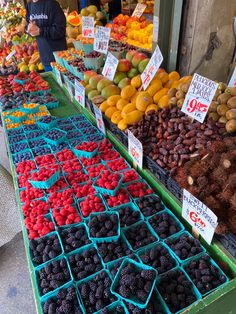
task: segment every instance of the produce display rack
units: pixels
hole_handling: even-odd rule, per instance
[[[204,314],[227,313],[236,313],[236,300],[235,296],[236,292],[236,259],[221,246],[218,241],[214,239],[212,245],[209,246],[203,239],[199,239],[209,253],[226,273],[231,280],[223,286],[217,289],[203,299],[194,304],[182,312],[185,313],[200,313]],[[70,101],[70,96],[65,86],[60,87],[57,83],[55,76],[49,73],[41,75],[50,85],[52,94],[57,97],[60,103],[60,107],[50,110],[51,114],[60,117],[65,117],[73,115],[79,112],[84,114],[95,126],[96,124],[96,119],[90,110],[86,108],[82,108],[76,101]],[[181,205],[179,201],[152,175],[150,171],[143,169],[138,169],[138,173],[144,178],[153,189],[161,198],[166,205],[174,212],[185,226],[187,230],[191,231],[189,226],[181,217]],[[12,158],[9,152],[8,142],[5,138],[15,188],[16,192],[16,199],[21,219],[23,235],[28,265],[34,293],[37,313],[42,314],[42,310],[40,300],[37,291],[37,283],[34,275],[32,276],[34,269],[31,262],[28,237],[26,229],[24,226],[24,218],[21,210],[19,194],[16,184],[16,174]],[[127,148],[109,131],[107,131],[107,136],[114,146],[127,161],[132,164],[132,160],[128,153]]]

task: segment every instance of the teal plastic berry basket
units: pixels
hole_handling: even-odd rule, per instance
[[[26,84],[27,81],[29,81],[29,79],[23,80],[18,79],[14,78],[14,82],[18,83],[18,84],[22,85]]]
[[[71,285],[72,281],[72,277],[73,278],[69,264],[67,259],[68,258],[59,256],[44,264],[37,267],[36,268],[34,272],[34,276],[36,277],[37,286],[37,290],[38,294],[41,299],[42,303],[43,302],[49,297],[59,290],[63,288],[69,284],[70,283]],[[57,288],[53,290],[49,291],[49,292],[43,295],[40,287],[39,286],[38,275],[39,271],[45,267],[46,266],[50,264],[54,261],[57,261],[62,260],[63,258],[66,262],[66,264],[70,274],[70,276],[69,280]]]
[[[59,241],[61,250],[61,253],[56,256],[57,257],[61,257],[62,259],[64,252],[61,240],[57,231],[54,231],[40,238],[41,239],[51,239],[49,238],[56,235]],[[31,249],[29,249],[31,260],[32,263],[35,268],[41,266],[43,266],[50,261],[54,259],[55,258],[52,258],[47,261],[40,264],[36,264],[33,260],[33,254]],[[37,241],[37,240],[38,239],[34,240]]]
[[[84,59],[84,63],[86,67],[86,68],[94,70],[99,70],[104,65],[104,61],[103,56],[101,56],[97,58],[90,58],[85,56]]]
[[[56,171],[47,181],[35,181],[30,179],[28,180],[31,185],[35,188],[42,189],[48,189],[57,182],[60,178],[60,170]]]
[[[122,184],[123,176],[123,175],[119,173],[119,181],[117,187],[112,190],[111,190],[97,186],[97,182],[102,175],[103,174],[103,170],[100,175],[97,178],[93,184],[93,186],[98,193],[105,194],[112,196],[115,196],[117,192],[120,188]]]
[[[39,127],[44,130],[49,130],[53,128],[57,125],[57,118],[52,116],[50,117],[53,118],[51,122],[47,123],[42,121],[40,121],[40,119],[36,122]]]
[[[98,152],[98,148],[97,148],[93,151],[92,152],[88,152],[83,150],[79,150],[74,147],[72,148],[75,155],[80,158],[81,157],[87,158],[91,158],[95,156]]]
[[[100,238],[96,237],[92,237],[90,233],[90,229],[88,226],[88,230],[89,238],[92,242],[99,243],[104,243],[114,242],[118,240],[120,236],[120,226],[119,213],[115,212],[111,212],[105,211],[107,212],[95,213],[90,214],[89,219],[87,223],[94,217],[97,217],[101,215],[102,214],[106,214],[104,215],[110,216],[114,214],[116,215],[118,219],[117,230],[117,234],[113,236],[102,237]]]
[[[158,288],[163,278],[169,274],[167,273],[176,272],[182,272],[185,276],[192,285],[191,288],[193,294],[196,298],[196,301],[189,305],[189,307],[196,303],[200,300],[202,299],[202,297],[198,290],[195,286],[192,281],[188,275],[182,267],[177,267],[159,276],[157,280],[156,285],[157,290],[159,293],[160,300],[165,304],[167,314],[178,314],[186,312],[187,314],[188,310],[187,312],[188,307],[180,309],[180,310],[176,312],[172,312],[169,308],[168,303],[164,301],[164,299]]]
[[[55,128],[51,129],[49,132],[48,130],[49,134],[51,131],[55,130],[59,131],[62,135],[58,140],[53,140],[47,137],[47,135],[48,133],[45,133],[44,136],[45,141],[51,145],[56,145],[56,146],[66,141],[67,132],[61,130],[57,128]]]
[[[183,260],[171,249],[168,243],[172,239],[178,239],[183,235],[185,234],[194,239],[194,238],[189,232],[185,231],[182,232],[177,234],[176,234],[166,239],[164,242],[170,249],[173,253],[173,254],[178,261],[181,266],[184,263],[190,261],[194,256],[194,258],[201,255],[206,252],[206,250],[201,244],[200,246],[202,251],[193,256],[190,257]],[[196,238],[195,240],[197,240]],[[200,242],[199,243],[200,245]]]
[[[125,207],[131,208],[129,209],[133,212],[135,212],[139,213],[139,217],[136,222],[135,222],[131,224],[127,224],[127,222],[126,221],[122,221],[121,227],[122,229],[133,225],[134,224],[141,221],[142,220],[144,220],[144,218],[140,210],[139,209],[134,203],[130,202],[131,203],[124,204],[114,208],[110,208],[111,211],[114,211],[119,213],[120,215],[120,210]]]
[[[82,49],[86,55],[87,54],[88,54],[94,51],[94,47],[93,44],[82,44]]]
[[[146,253],[151,251],[153,249],[157,247],[161,247],[162,249],[166,250],[169,257],[169,261],[172,260],[170,261],[174,262],[174,266],[172,268],[168,269],[168,271],[178,266],[179,266],[179,264],[173,253],[165,243],[161,242],[155,242],[153,243],[152,243],[143,248],[139,249],[136,254],[137,254],[139,258],[142,263],[147,264],[142,260],[141,256]],[[158,272],[158,274],[162,274],[164,272],[160,272],[159,268],[160,267],[156,268]],[[159,258],[158,256],[157,258]]]
[[[56,102],[49,102],[44,105],[46,106],[48,110],[54,109],[59,107],[59,101],[54,101]]]
[[[31,108],[27,107],[26,108],[24,104],[23,107],[24,105],[24,111],[29,114],[34,114],[38,112],[39,111],[39,107],[42,105],[38,104],[35,104],[35,106]],[[27,104],[29,104],[28,102]]]
[[[119,307],[123,308],[124,311],[122,312],[125,314],[129,314],[129,312],[126,307],[124,303],[120,301],[116,301],[109,305],[104,308],[107,309],[108,313],[116,314],[117,312],[116,313],[116,309],[119,305]],[[104,309],[102,310],[101,310],[95,313],[98,314],[103,314]]]
[[[111,290],[112,293],[118,297],[118,298],[133,304],[141,308],[145,308],[148,304],[155,286],[157,278],[157,271],[153,268],[149,266],[136,262],[130,258],[126,258],[122,263],[112,283]],[[143,302],[136,297],[134,296],[127,298],[124,297],[117,292],[116,291],[119,281],[121,277],[121,271],[129,264],[133,265],[133,270],[138,273],[142,271],[143,270],[151,270],[155,272],[155,279],[153,280],[151,289],[149,293],[145,302]]]
[[[202,294],[200,290],[196,287],[200,294],[204,297],[217,289],[223,286],[228,282],[229,282],[229,279],[221,269],[211,257],[209,260],[211,265],[215,266],[219,271],[221,275],[225,277],[225,282],[218,286],[214,288],[203,294]],[[201,259],[203,255],[206,255],[210,257],[208,254],[204,253],[201,253],[203,254],[199,256],[199,255],[194,257],[190,260],[184,263],[183,264],[182,266],[186,273],[187,273],[191,280],[193,280],[186,270],[186,266],[192,261],[197,261]]]
[[[114,279],[116,274],[114,275],[113,276],[112,272],[114,268],[114,267],[118,266],[116,270],[116,272],[117,274],[118,270],[120,267],[124,259],[129,258],[141,263],[142,263],[142,262],[138,256],[134,253],[132,253],[128,256],[122,257],[118,259],[107,263],[106,266],[106,267],[110,273],[111,277]],[[132,254],[132,258],[131,256]]]
[[[75,291],[78,303],[78,307],[77,305],[78,310],[82,311],[83,314],[83,309],[81,303],[79,295],[75,285],[71,283],[68,283],[64,285],[63,288],[58,288],[57,290],[50,294],[50,296],[46,296],[42,302],[41,300],[41,304],[42,312],[43,313],[44,304],[47,303],[45,302],[51,299],[54,299],[56,303],[57,298],[56,297],[58,292],[61,291],[66,291],[66,289],[73,286],[75,289]]]
[[[28,118],[28,114],[26,113],[24,109],[19,110],[24,113],[22,116],[18,117],[10,115],[7,117],[14,123],[23,123],[23,121],[24,121]]]
[[[73,74],[78,78],[80,79],[78,80],[83,80],[84,78],[84,73],[77,70],[79,69],[77,67],[73,67],[74,73]]]
[[[76,50],[78,51],[83,49],[83,45],[81,41],[74,41],[73,44]]]
[[[159,238],[160,236],[155,230],[152,224],[152,220],[153,218],[161,216],[162,214],[166,214],[173,219],[173,221],[177,223],[178,227],[178,229],[176,233],[165,238],[164,239],[162,238],[160,239],[164,240],[177,234],[185,230],[184,226],[183,225],[179,220],[171,211],[166,208],[166,209],[159,212],[149,217],[147,220],[148,223],[150,228],[156,233]]]

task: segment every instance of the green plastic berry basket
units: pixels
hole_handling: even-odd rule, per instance
[[[153,268],[149,266],[136,262],[130,258],[126,258],[122,263],[112,283],[111,290],[111,292],[117,296],[119,298],[141,308],[145,308],[148,304],[155,286],[157,278],[157,271]],[[145,302],[143,302],[136,297],[134,296],[127,298],[124,297],[117,292],[116,291],[119,281],[121,277],[121,273],[122,269],[128,265],[129,264],[133,265],[133,270],[137,272],[141,272],[143,270],[147,270],[154,271],[155,273],[155,279],[153,279],[152,286],[150,291]]]
[[[31,185],[35,188],[42,189],[48,189],[57,182],[60,178],[60,170],[56,171],[48,180],[44,181],[35,181],[30,179],[28,180]]]
[[[101,269],[100,269],[94,273],[91,274],[83,278],[79,279],[77,279],[73,273],[72,266],[71,269],[72,277],[74,281],[80,282],[81,280],[88,279],[92,277],[96,274],[105,269],[105,266],[101,257],[97,250],[96,246],[92,243],[87,245],[86,245],[71,252],[66,254],[68,261],[69,265],[70,264],[69,257],[76,254],[80,255],[86,251],[87,251],[94,248],[96,251],[99,257],[100,262],[101,266]]]
[[[196,303],[200,300],[202,299],[202,297],[198,290],[195,286],[192,281],[188,275],[182,267],[177,267],[173,269],[159,276],[158,276],[156,284],[157,291],[159,292],[159,296],[161,301],[165,304],[166,308],[166,313],[169,314],[178,314],[186,312],[187,314],[188,310],[187,309],[191,306]],[[175,272],[179,272],[181,271],[192,285],[192,291],[195,297],[196,297],[196,301],[189,305],[188,307],[180,309],[179,311],[175,312],[170,311],[168,304],[164,300],[163,296],[162,295],[159,291],[158,288],[161,282],[162,278],[163,278],[169,274],[167,273]]]
[[[140,216],[138,220],[134,223],[132,224],[128,224],[127,226],[126,221],[124,226],[121,225],[121,229],[126,228],[133,225],[134,224],[143,220],[144,220],[144,218],[142,214],[139,209],[134,203],[130,202],[131,203],[124,204],[114,208],[110,208],[111,211],[114,211],[119,213],[120,209],[125,208],[123,207],[127,207],[130,208],[132,212],[137,212],[141,215],[138,216]]]
[[[54,293],[59,292],[57,291],[63,288],[68,284],[70,284],[73,282],[72,278],[73,278],[68,260],[64,257],[59,256],[48,262],[35,268],[34,273],[35,279],[36,277],[37,287],[37,293],[41,300],[43,302]],[[49,264],[50,264],[54,261],[57,261],[62,260],[63,258],[66,262],[66,264],[70,274],[70,279],[66,282],[60,286],[55,289],[50,291],[47,293],[43,295],[40,288],[38,278],[39,271]]]
[[[43,301],[41,301],[42,314],[43,313],[44,313],[43,311],[44,305],[48,300],[52,299],[56,300],[57,299],[56,297],[58,292],[60,291],[64,291],[68,288],[72,287],[72,285],[75,289],[75,291],[78,303],[78,307],[77,308],[83,312],[81,313],[84,313],[83,310],[80,299],[78,292],[75,285],[73,284],[75,283],[68,283],[64,285],[63,288],[59,288],[52,293],[48,296],[45,297]]]
[[[40,119],[36,122],[39,127],[44,130],[49,130],[53,128],[57,125],[57,118],[55,117],[50,116],[53,118],[51,122],[47,123],[42,121],[40,121]]]
[[[115,212],[111,212],[105,211],[107,212],[99,213],[91,213],[87,222],[88,223],[93,217],[97,217],[101,215],[102,214],[106,214],[104,215],[110,216],[114,214],[117,216],[118,220],[117,228],[117,232],[116,235],[112,236],[103,237],[97,238],[99,237],[92,237],[90,233],[90,229],[88,226],[88,231],[89,238],[92,242],[97,243],[105,243],[114,242],[118,240],[120,236],[120,224],[119,213]]]
[[[59,131],[62,135],[59,139],[55,140],[53,140],[47,137],[47,133],[44,134],[44,138],[47,143],[51,145],[56,145],[56,146],[66,141],[67,132],[61,130],[57,128],[52,128],[54,129],[51,129],[47,132],[50,132],[54,130],[55,130]]]
[[[141,255],[147,252],[148,252],[156,247],[161,247],[166,250],[169,257],[170,257],[171,261],[173,261],[175,265],[170,269],[168,271],[178,266],[179,266],[179,264],[177,260],[170,249],[169,248],[165,243],[161,242],[155,242],[148,245],[143,248],[139,249],[136,254],[137,254],[141,262],[142,263],[147,264],[142,260]],[[160,271],[157,267],[158,274],[161,274],[165,272],[160,272]]]
[[[187,231],[183,231],[181,232],[176,234],[166,239],[164,242],[169,248],[173,253],[173,254],[178,261],[180,265],[191,260],[196,257],[201,255],[206,252],[206,250],[201,244],[200,246],[202,250],[202,251],[198,253],[191,257],[187,258],[183,260],[171,249],[168,243],[170,241],[173,239],[177,239],[181,237],[181,236],[185,234],[194,239],[192,235],[188,232]],[[197,240],[196,238],[195,240]],[[199,243],[200,245],[200,242]]]
[[[91,158],[95,156],[98,152],[98,147],[93,151],[92,152],[88,152],[83,150],[79,150],[74,147],[73,150],[73,151],[77,157]]]
[[[190,278],[192,281],[192,279],[185,268],[191,261],[197,261],[201,259],[203,255],[205,255],[209,256],[209,260],[210,264],[216,267],[219,271],[220,275],[224,276],[225,278],[225,282],[218,286],[214,288],[203,294],[200,291],[196,286],[196,288],[202,296],[203,297],[204,297],[219,288],[224,286],[228,281],[229,283],[229,279],[226,275],[213,259],[207,254],[206,253],[202,253],[202,255],[193,257],[192,259],[188,261],[183,263],[182,266],[183,268]]]
[[[170,217],[177,223],[178,227],[178,231],[175,233],[171,235],[166,237],[167,238],[161,238],[161,240],[165,240],[166,239],[182,232],[186,229],[185,228],[181,222],[179,220],[169,209],[165,208],[165,210],[163,210],[149,217],[147,220],[148,223],[150,228],[156,233],[159,238],[161,236],[157,233],[152,225],[151,221],[154,217],[158,217],[163,214],[167,214]]]
[[[133,251],[136,252],[142,248],[144,248],[152,243],[154,243],[160,240],[158,236],[153,231],[149,226],[147,222],[145,221],[140,221],[128,227],[122,229],[122,233],[123,232],[126,239],[129,244],[132,248]],[[141,247],[135,249],[131,244],[128,239],[126,235],[127,231],[131,229],[131,228],[135,228],[144,223],[145,224],[148,230],[149,230],[152,235],[156,240]]]
[[[115,312],[115,311],[118,306],[123,308],[124,312],[124,314],[129,314],[129,312],[126,307],[124,303],[120,301],[116,301],[106,307],[104,308],[108,310],[107,314],[108,313],[116,314],[118,312]],[[102,314],[104,313],[103,310],[101,310],[97,312],[94,313],[97,314]]]
[[[112,190],[111,190],[97,186],[97,182],[100,178],[102,175],[104,171],[102,171],[100,175],[97,178],[93,184],[93,186],[98,193],[104,194],[112,196],[115,196],[117,192],[120,188],[122,184],[123,176],[120,172],[119,175],[119,180],[117,186]]]
[[[42,237],[39,238],[42,239],[48,239],[53,236],[56,235],[59,241],[61,250],[61,253],[56,256],[56,257],[52,258],[45,262],[38,264],[36,264],[33,260],[33,254],[31,248],[29,248],[30,255],[31,261],[32,265],[33,263],[34,268],[45,265],[48,262],[52,260],[57,257],[63,257],[64,252],[61,240],[57,231],[54,231]],[[37,242],[37,239],[36,240]]]
[[[105,273],[107,276],[111,281],[112,284],[112,280],[111,277],[109,273],[106,269],[104,269],[100,271],[84,279],[83,279],[77,283],[77,287],[79,294],[81,302],[83,308],[84,314],[88,313],[85,306],[84,307],[84,302],[82,297],[81,294],[80,289],[79,289],[82,284],[86,284],[90,281],[94,279],[95,279],[95,277],[101,273]],[[99,309],[98,311],[94,311],[93,314],[98,314],[103,308]],[[107,306],[113,303],[112,301],[111,303],[107,304]],[[116,299],[114,302],[117,301]]]

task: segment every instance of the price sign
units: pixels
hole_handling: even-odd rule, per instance
[[[72,100],[74,96],[73,89],[70,83],[68,81],[66,85],[67,85],[68,94],[69,93]]]
[[[154,42],[158,42],[159,26],[159,18],[158,16],[154,16],[153,19],[153,40]]]
[[[96,29],[96,31],[94,43],[94,50],[99,52],[102,53],[106,54],[108,50],[108,46],[109,42],[111,29],[107,27],[97,26]]]
[[[56,77],[57,81],[61,87],[63,85],[62,80],[61,73],[57,68],[55,69],[56,73]]]
[[[228,85],[230,87],[236,87],[236,66],[234,70],[234,71]]]
[[[139,18],[141,17],[146,8],[146,4],[138,3],[134,11],[133,12],[132,16],[135,17],[135,16]]]
[[[105,135],[106,135],[106,131],[103,119],[101,110],[95,105],[93,104],[94,111],[97,123],[97,126],[100,131]]]
[[[204,204],[186,190],[184,190],[183,197],[182,213],[182,217],[204,238],[209,245],[210,245],[216,228],[218,224],[217,220],[218,220],[217,216]]]
[[[7,31],[6,26],[4,26],[0,29],[0,33],[5,33]]]
[[[219,84],[209,79],[195,73],[194,75],[184,102],[181,111],[183,112],[192,118],[202,123],[205,118],[212,100]]]
[[[162,54],[158,45],[157,45],[156,49],[155,49],[151,58],[144,71],[141,75],[142,85],[144,90],[146,90],[156,73],[160,66],[163,60],[163,58]]]
[[[85,107],[85,90],[84,86],[81,85],[77,79],[75,79],[75,98],[82,107]]]
[[[108,53],[104,67],[102,73],[103,76],[112,81],[113,81],[115,74],[116,70],[118,66],[119,61],[112,53],[108,52]]]
[[[93,17],[83,16],[82,19],[82,35],[83,37],[94,38],[94,19]]]
[[[133,133],[128,130],[128,151],[130,155],[133,159],[134,162],[141,168],[142,168],[143,162],[143,149],[142,144],[133,134]]]
[[[8,61],[13,57],[16,52],[14,49],[13,51],[6,56],[6,61]]]

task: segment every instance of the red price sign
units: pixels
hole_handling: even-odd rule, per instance
[[[184,190],[183,197],[182,213],[182,217],[205,239],[208,244],[211,244],[212,239],[216,228],[218,224],[218,219],[216,215],[204,204],[186,190]]]
[[[143,148],[141,142],[134,136],[132,132],[128,131],[128,150],[130,155],[135,163],[141,168],[142,168],[143,158]]]
[[[81,85],[77,79],[75,79],[75,98],[82,107],[85,107],[85,88]]]
[[[101,110],[95,105],[93,104],[94,111],[97,123],[97,126],[100,131],[105,135],[106,135],[106,131],[103,119]]]
[[[184,102],[181,110],[186,114],[192,118],[197,120],[202,123],[205,118],[212,100],[219,84],[195,73],[194,75]]]

